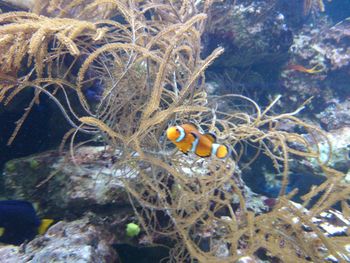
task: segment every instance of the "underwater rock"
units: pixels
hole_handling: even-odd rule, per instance
[[[238,67],[243,68],[254,64],[269,63],[276,63],[276,61],[281,61],[281,57],[287,54],[288,49],[292,43],[292,32],[286,27],[284,15],[271,7],[270,3],[263,1],[254,1],[250,3],[233,4],[224,2],[216,5],[211,11],[210,20],[203,38],[205,46],[205,52],[209,52],[214,48],[220,45],[225,48],[225,54],[218,59],[213,63],[216,65],[220,64],[220,67]]]
[[[2,262],[7,263],[16,263],[20,262],[19,251],[20,250],[19,247],[11,245],[7,245],[1,246],[0,244],[0,257]]]
[[[329,149],[328,144],[324,141],[318,142],[318,146],[320,150],[320,160],[325,162],[330,150],[332,151],[331,157],[327,165],[331,168],[338,170],[345,173],[349,172],[350,166],[350,127],[345,127],[340,129],[329,131],[326,134],[332,146],[332,149]],[[318,163],[316,163],[315,159],[311,159],[307,158],[302,160],[291,159],[290,164],[290,170],[296,173],[307,174],[311,174],[321,176],[325,176],[324,171],[320,168]]]
[[[281,75],[281,84],[284,88],[283,94],[288,98],[288,103],[284,104],[294,107],[300,103],[300,99],[305,100],[313,96],[317,102],[312,105],[315,111],[323,111],[324,103],[328,103],[337,98],[342,99],[350,95],[348,83],[350,64],[350,20],[347,19],[333,26],[329,21],[324,18],[320,18],[313,24],[307,24],[298,34],[294,36],[294,42],[290,49],[290,59]]]
[[[246,208],[252,211],[257,214],[268,211],[270,207],[264,201],[268,198],[262,195],[257,194],[251,190],[251,188],[247,186],[246,182],[242,178],[242,172],[237,165],[234,172],[232,178],[236,184],[239,188],[245,199],[245,204]],[[209,167],[211,163],[208,159],[203,158],[193,163],[191,169],[184,167],[183,172],[189,177],[197,176],[199,175],[204,176],[208,173]],[[221,189],[216,189],[214,190],[221,194],[228,193],[233,194],[232,202],[232,206],[238,207],[240,202],[239,196],[235,193],[230,184],[225,184],[223,187],[223,193]],[[188,163],[184,166],[191,165],[191,159],[185,158],[183,160],[184,163]],[[223,211],[223,215],[225,214]]]
[[[76,152],[74,156],[74,162],[70,157],[65,158],[54,151],[47,152],[33,156],[12,160],[5,165],[4,176],[4,182],[6,190],[6,197],[14,199],[24,199],[39,203],[41,209],[44,214],[57,215],[60,217],[63,212],[66,216],[69,210],[76,215],[83,214],[87,209],[107,205],[125,205],[129,204],[127,194],[121,182],[121,174],[125,174],[126,168],[119,170],[115,168],[111,169],[113,165],[113,160],[108,159],[104,154],[106,149],[103,147],[81,147]]]
[[[119,262],[117,258],[117,254],[111,246],[113,239],[113,235],[102,228],[91,224],[87,218],[69,222],[61,221],[54,225],[47,231],[45,235],[36,238],[27,244],[20,247],[8,246],[0,247],[0,255],[2,263],[21,262],[71,262],[92,263],[115,262]]]
[[[263,101],[271,90],[277,88],[278,73],[283,64],[288,60],[288,50],[293,42],[293,33],[290,29],[285,18],[283,11],[280,7],[267,1],[233,1],[222,1],[213,5],[210,11],[206,28],[202,38],[203,48],[203,56],[210,54],[211,51],[219,46],[224,47],[225,51],[208,69],[206,73],[208,77],[207,81],[214,83],[221,88],[216,90],[216,95],[235,93],[245,95],[259,101]]]
[[[330,167],[340,171],[347,172],[350,168],[350,155],[349,157],[350,149],[350,127],[345,127],[340,129],[334,130],[327,133],[329,139],[332,146],[332,155],[330,160],[328,164]],[[329,149],[326,149],[325,144],[319,142],[319,146],[321,151],[321,157],[320,155],[321,160],[325,160],[325,156],[324,156]]]
[[[335,70],[346,66],[350,64],[350,46],[349,48],[350,40],[350,18],[348,18],[331,27],[323,36],[323,40],[321,44],[320,43],[320,48],[324,50],[324,55],[330,61],[331,70]]]
[[[337,99],[333,99],[335,100],[329,102],[328,105],[323,111],[316,115],[316,117],[320,122],[321,126],[327,130],[328,131],[338,129],[343,127],[350,126],[350,99],[346,99],[346,100],[341,102]]]

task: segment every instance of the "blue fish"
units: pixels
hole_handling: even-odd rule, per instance
[[[24,241],[33,239],[37,234],[41,234],[45,233],[49,226],[53,223],[53,219],[45,219],[41,220],[39,219],[33,206],[30,202],[19,200],[5,200],[0,202],[0,243],[4,243],[18,245],[24,242]]]
[[[90,87],[84,90],[84,95],[85,93],[86,98],[89,102],[96,103],[100,102],[100,99],[101,101],[104,90],[104,84],[100,81],[94,81],[94,84]]]

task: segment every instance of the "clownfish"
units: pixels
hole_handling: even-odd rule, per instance
[[[194,124],[189,123],[178,126],[173,126],[168,128],[166,133],[169,140],[176,145],[177,148],[182,152],[186,154],[190,151],[201,157],[208,157],[213,155],[221,159],[225,158],[230,155],[231,151],[226,145],[216,143],[216,137],[213,133],[208,133],[202,134],[197,128]]]

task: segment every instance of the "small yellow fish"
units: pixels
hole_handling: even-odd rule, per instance
[[[216,143],[216,138],[214,134],[208,133],[202,134],[197,128],[194,124],[189,123],[178,126],[172,126],[167,129],[167,138],[173,143],[174,143],[179,150],[186,154],[190,151],[201,157],[208,157],[214,155],[221,159],[225,158],[230,155],[231,151],[226,145]]]

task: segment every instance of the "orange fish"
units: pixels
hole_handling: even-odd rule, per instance
[[[325,67],[323,65],[319,64],[318,64],[311,68],[305,68],[304,66],[296,64],[292,64],[287,66],[287,69],[295,70],[301,72],[312,74],[319,73],[325,71]]]
[[[216,143],[216,135],[209,133],[202,134],[197,128],[194,124],[189,123],[178,126],[172,126],[167,129],[167,137],[170,141],[176,145],[179,150],[186,154],[190,151],[201,157],[208,157],[214,155],[219,158],[225,158],[230,155],[231,151],[226,145]]]

